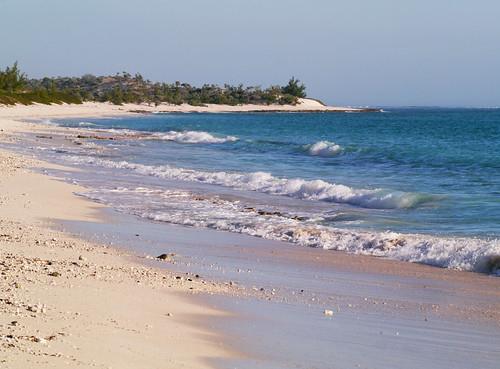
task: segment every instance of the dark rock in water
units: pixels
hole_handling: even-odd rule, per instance
[[[280,212],[271,212],[263,210],[259,210],[256,212],[260,215],[269,216],[282,216],[284,215]]]
[[[147,110],[137,109],[133,110],[129,110],[128,112],[132,113],[145,114],[151,114],[151,112]]]
[[[79,139],[87,139],[104,140],[114,140],[114,137],[106,137],[94,135],[90,135],[90,136],[78,134],[76,137]]]
[[[476,269],[479,271],[483,272],[497,276],[500,276],[500,255],[490,255],[488,256],[483,258],[483,259],[479,264],[479,265]]]
[[[164,260],[169,260],[175,256],[177,255],[174,253],[167,253],[169,254],[163,253],[165,254],[162,254],[158,256],[157,255],[157,259]]]

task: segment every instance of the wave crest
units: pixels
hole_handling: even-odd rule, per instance
[[[330,157],[336,156],[342,152],[342,147],[334,142],[324,141],[320,141],[310,145],[303,146],[307,151],[309,155],[313,156]]]
[[[174,141],[174,142],[186,144],[209,143],[217,143],[234,142],[238,140],[238,138],[233,136],[217,137],[207,132],[199,131],[170,131],[165,133],[156,133],[152,135],[152,138],[160,140]]]
[[[293,243],[306,246],[395,259],[404,261],[420,263],[441,267],[500,275],[500,239],[491,240],[460,237],[454,238],[420,234],[404,234],[393,232],[383,232],[342,229],[316,224],[308,220],[302,222],[300,214],[289,214],[274,208],[260,209],[247,204],[207,194],[201,195],[183,190],[159,190],[140,187],[131,189],[125,188],[103,189],[82,194],[94,200],[117,205],[122,210],[152,220],[197,227],[209,228]],[[163,204],[160,209],[149,205],[159,201]]]
[[[301,199],[341,203],[367,208],[383,209],[411,208],[435,199],[430,195],[380,189],[355,189],[345,185],[331,183],[321,180],[288,179],[276,177],[266,172],[245,173],[200,171],[189,169],[173,167],[168,165],[160,166],[150,166],[123,161],[117,162],[109,160],[90,157],[71,156],[66,158],[75,163],[97,165],[105,167],[132,170],[140,174],[173,180],[178,180],[219,185],[242,190],[248,190],[277,195],[288,196]]]
[[[215,136],[208,132],[200,131],[175,131],[161,132],[141,131],[126,129],[106,128],[108,129],[97,129],[94,131],[106,134],[112,134],[114,138],[119,139],[155,140],[160,140],[171,141],[184,144],[215,144],[229,142],[234,142],[239,140],[239,138],[234,136],[225,136],[221,137]],[[84,122],[80,122],[78,126],[89,127],[93,123]]]

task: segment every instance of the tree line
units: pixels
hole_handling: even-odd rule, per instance
[[[9,105],[18,104],[18,103],[27,105],[35,103],[49,104],[54,103],[60,104],[63,103],[73,103],[77,104],[82,103],[82,99],[76,91],[68,89],[58,89],[54,83],[48,88],[32,85],[30,80],[25,75],[19,68],[17,62],[12,67],[8,67],[4,70],[0,70],[0,104]]]
[[[57,103],[81,103],[85,101],[108,102],[119,105],[126,103],[145,103],[157,105],[163,103],[179,105],[185,103],[195,106],[201,106],[207,104],[225,104],[229,105],[252,104],[264,105],[277,104],[297,104],[300,98],[306,97],[306,86],[293,76],[285,86],[271,86],[267,88],[239,85],[235,86],[227,84],[221,86],[213,84],[206,84],[200,87],[181,82],[169,83],[154,82],[144,79],[141,74],[132,75],[126,72],[119,73],[111,76],[96,76],[89,74],[78,77],[62,77],[34,79],[29,79],[19,68],[15,62],[14,65],[0,71],[0,104],[9,105],[19,103],[23,104],[42,103],[46,104]]]

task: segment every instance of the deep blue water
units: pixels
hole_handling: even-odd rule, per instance
[[[500,110],[442,109],[403,109],[385,113],[351,114],[163,114],[121,119],[84,120],[108,128],[123,128],[147,132],[188,131],[204,131],[218,137],[235,136],[239,141],[210,144],[189,144],[158,140],[151,140],[133,152],[133,162],[154,165],[168,164],[180,167],[206,171],[267,172],[277,177],[311,180],[320,179],[330,183],[346,185],[354,189],[382,189],[420,194],[422,198],[413,205],[399,209],[373,209],[373,224],[363,222],[362,226],[387,228],[395,231],[499,237],[500,233]],[[314,157],[307,150],[307,145],[326,140],[341,146],[340,153]],[[77,125],[81,120],[65,121],[64,125]]]

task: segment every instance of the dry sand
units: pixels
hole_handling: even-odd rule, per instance
[[[133,104],[115,105],[108,103],[100,103],[88,102],[78,105],[70,105],[66,104],[56,105],[49,105],[37,104],[26,106],[22,105],[10,106],[0,106],[0,117],[9,118],[21,118],[26,119],[30,118],[51,117],[78,117],[124,115],[140,112],[147,112],[151,113],[158,112],[188,113],[193,112],[215,113],[232,112],[270,112],[274,111],[279,112],[299,112],[303,111],[320,112],[358,112],[364,110],[358,108],[325,106],[315,100],[309,99],[300,99],[300,103],[296,105],[238,105],[234,106],[209,104],[204,106],[197,107],[186,104],[179,105],[161,104],[157,106],[144,104]]]
[[[117,368],[208,368],[210,360],[232,356],[224,347],[220,337],[192,325],[193,321],[207,321],[224,313],[197,305],[185,297],[191,294],[200,292],[221,293],[232,287],[207,282],[195,277],[173,275],[163,270],[141,266],[138,258],[108,247],[89,243],[50,228],[57,219],[96,220],[98,205],[86,201],[74,195],[77,187],[34,172],[28,168],[40,166],[40,162],[0,150],[0,368],[69,368],[76,367]],[[87,107],[73,106],[50,107],[35,106],[0,109],[0,138],[19,128],[18,123],[1,117],[7,112],[17,117],[38,117],[46,113],[84,115],[84,109],[94,116],[97,112]],[[96,109],[110,110],[116,112],[112,106],[96,105]]]

